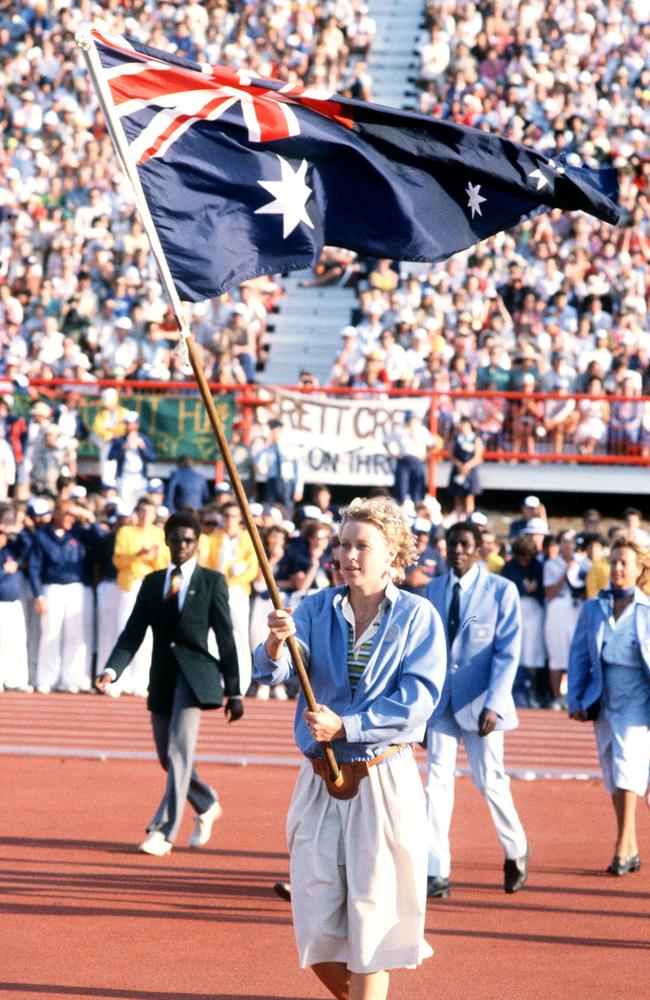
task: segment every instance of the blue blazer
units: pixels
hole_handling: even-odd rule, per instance
[[[452,645],[447,644],[447,676],[443,696],[431,718],[432,724],[449,704],[459,726],[464,730],[477,731],[479,717],[484,707],[497,712],[497,729],[506,730],[517,728],[518,720],[512,696],[512,688],[519,663],[521,640],[521,619],[519,595],[515,583],[479,567],[479,574]],[[449,574],[435,578],[426,586],[424,594],[441,616],[444,623],[447,619],[446,596]]]
[[[427,722],[439,698],[444,679],[445,664],[443,629],[438,615],[421,597],[403,592],[390,583],[386,593],[390,603],[374,640],[369,659],[353,695],[351,690],[347,666],[348,625],[340,608],[347,588],[327,588],[305,597],[295,611],[296,637],[304,652],[305,663],[316,700],[327,705],[342,717],[347,738],[333,741],[333,748],[339,762],[370,758],[395,743],[414,743],[422,740]],[[254,652],[254,677],[261,684],[279,684],[293,675],[293,667],[286,647],[278,660],[271,660],[262,642]],[[303,717],[306,705],[302,691],[298,699],[295,720],[295,735],[298,748],[309,757],[322,756],[322,749],[314,741]]]
[[[599,700],[603,692],[603,678],[601,656],[608,610],[603,604],[601,597],[597,596],[584,602],[580,612],[570,649],[568,668],[568,710],[570,714],[578,709],[586,711]],[[641,655],[650,681],[650,599],[637,589],[634,616],[636,632]]]

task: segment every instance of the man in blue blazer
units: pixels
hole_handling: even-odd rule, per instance
[[[455,768],[459,741],[463,740],[474,783],[486,800],[504,853],[504,890],[510,894],[521,889],[527,879],[527,840],[512,799],[509,780],[504,767],[504,731],[517,727],[518,721],[512,696],[512,688],[519,661],[521,626],[519,599],[516,585],[479,567],[481,538],[479,526],[461,521],[447,531],[447,559],[451,572],[433,579],[423,592],[447,625],[447,672],[442,696],[426,728],[428,757],[426,781],[429,833],[428,897],[445,898],[450,895],[449,877],[451,864],[449,830],[453,808]]]

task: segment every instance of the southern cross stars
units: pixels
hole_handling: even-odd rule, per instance
[[[481,185],[479,184],[474,185],[469,181],[465,192],[468,196],[468,207],[471,211],[473,219],[476,214],[482,215],[480,205],[487,200],[487,199],[479,194]]]
[[[303,160],[295,173],[290,164],[278,155],[281,171],[281,181],[269,181],[263,180],[256,182],[264,188],[273,196],[274,200],[255,210],[255,214],[280,214],[283,218],[283,239],[287,238],[302,221],[313,230],[314,226],[306,211],[306,204],[313,190],[305,182],[305,177],[308,166],[307,160]]]

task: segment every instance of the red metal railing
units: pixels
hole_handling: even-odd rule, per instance
[[[650,396],[609,394],[474,391],[458,390],[442,391],[356,387],[339,387],[232,385],[210,384],[214,396],[227,393],[233,395],[245,442],[249,436],[256,408],[269,406],[269,395],[275,388],[307,396],[387,400],[406,400],[429,399],[428,425],[440,441],[440,446],[432,455],[432,462],[448,457],[448,451],[461,413],[473,419],[485,445],[485,461],[490,462],[531,462],[639,466],[650,466]],[[82,382],[54,379],[31,381],[29,389],[35,394],[58,398],[63,388],[76,387],[83,395],[97,395],[106,386],[115,386],[123,399],[143,394],[198,394],[194,382],[114,381]],[[553,421],[563,407],[567,412],[561,430],[554,429]]]

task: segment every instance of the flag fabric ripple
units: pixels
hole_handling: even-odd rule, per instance
[[[191,302],[215,296],[247,278],[314,266],[324,245],[340,246],[374,257],[431,262],[442,260],[548,207],[585,211],[614,225],[618,220],[616,172],[575,167],[494,135],[449,122],[283,84],[224,67],[195,63],[93,28],[91,35],[100,61],[104,87],[109,89],[115,119],[121,125],[179,295]]]

